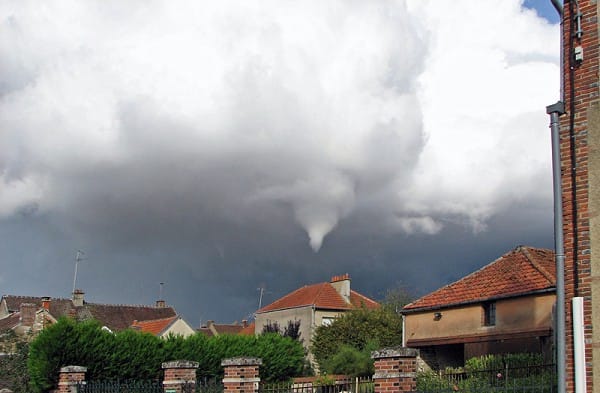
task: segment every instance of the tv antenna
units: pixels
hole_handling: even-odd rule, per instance
[[[164,282],[160,282],[159,285],[159,298],[157,299],[162,300],[163,298],[163,288],[165,283]]]
[[[258,309],[262,308],[262,303],[263,295],[266,293],[271,293],[270,291],[266,291],[266,288],[264,284],[263,284],[256,290],[260,291],[259,300]]]
[[[73,289],[72,293],[74,293],[76,288],[76,283],[78,267],[78,263],[81,261],[87,259],[82,257],[86,254],[83,251],[79,250],[77,250],[75,261],[75,267],[73,283]]]

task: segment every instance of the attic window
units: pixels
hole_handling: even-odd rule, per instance
[[[494,302],[483,303],[483,322],[484,326],[495,326],[496,324],[496,303]]]

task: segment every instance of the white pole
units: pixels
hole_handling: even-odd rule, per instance
[[[575,393],[586,393],[586,375],[585,352],[584,316],[584,297],[574,297],[572,300],[573,326],[574,354],[575,380]]]

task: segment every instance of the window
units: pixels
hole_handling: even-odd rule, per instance
[[[495,326],[496,324],[496,303],[494,302],[490,302],[488,303],[484,303],[483,308],[483,320],[484,326]]]

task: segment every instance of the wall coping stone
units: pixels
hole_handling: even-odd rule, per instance
[[[251,357],[234,357],[236,358],[231,358],[223,359],[221,363],[221,366],[237,366],[262,365],[262,360],[261,358]]]
[[[371,354],[371,358],[376,359],[386,358],[401,357],[417,357],[419,354],[419,350],[417,349],[399,346],[395,347],[384,348],[380,350],[372,351]]]
[[[66,366],[61,368],[60,369],[60,373],[83,373],[87,372],[87,368],[82,366]]]
[[[183,368],[184,369],[198,368],[199,366],[199,362],[183,360],[174,360],[176,361],[172,361],[164,362],[162,364],[162,368],[165,369],[170,369],[174,368],[179,369]]]

